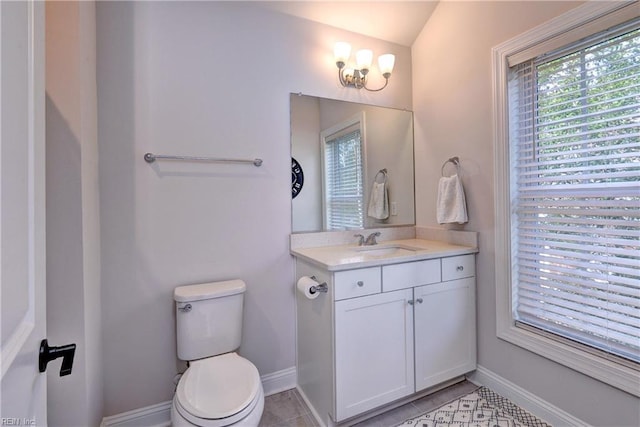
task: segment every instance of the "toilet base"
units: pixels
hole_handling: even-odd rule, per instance
[[[177,404],[175,395],[172,401],[171,412],[171,422],[173,427],[220,427],[227,426],[258,427],[264,408],[264,394],[261,385],[260,388],[260,394],[257,398],[259,399],[254,409],[244,418],[232,424],[226,424],[222,421],[218,420],[206,420],[206,422],[200,425],[194,424],[183,417],[178,411],[176,407]]]

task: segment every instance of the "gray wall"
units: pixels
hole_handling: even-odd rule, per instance
[[[176,360],[173,291],[176,285],[241,277],[246,283],[244,334],[240,352],[254,362],[263,376],[295,366],[294,268],[288,245],[291,223],[289,93],[299,93],[402,108],[412,106],[410,49],[314,23],[231,2],[100,2],[97,6],[98,93],[102,259],[102,297],[104,346],[105,416],[169,400],[174,392],[173,376],[185,366]],[[377,53],[390,50],[397,55],[396,70],[387,89],[374,95],[340,87],[332,52],[335,41],[350,40],[354,48],[369,46]],[[175,163],[146,164],[141,157],[146,153],[263,158],[263,166]]]
[[[58,366],[48,369],[48,422],[50,426],[98,425],[102,418],[103,386],[101,348],[100,263],[100,225],[98,184],[96,87],[95,6],[94,2],[46,2],[46,115],[47,243],[47,335],[50,345],[57,346],[73,342],[77,344],[72,376],[60,377]]]
[[[478,363],[497,374],[569,413],[593,425],[606,426],[640,426],[640,400],[635,397],[496,338],[494,263],[492,101],[491,48],[579,4],[562,2],[441,2],[412,47],[413,67],[413,86],[416,127],[416,180],[417,224],[422,225],[436,224],[434,207],[441,165],[448,158],[455,155],[460,156],[463,182],[465,186],[470,220],[465,229],[479,232],[478,277]]]

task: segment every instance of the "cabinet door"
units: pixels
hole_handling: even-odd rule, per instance
[[[335,421],[341,421],[410,394],[414,392],[413,335],[413,308],[408,302],[412,297],[413,293],[412,289],[408,289],[339,301],[335,303],[335,386],[336,408],[334,415]]]
[[[415,288],[415,346],[416,392],[476,369],[475,277]]]

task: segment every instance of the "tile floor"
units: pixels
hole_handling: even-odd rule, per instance
[[[357,424],[353,427],[391,427],[401,423],[405,420],[431,410],[474,390],[478,387],[467,380],[447,388]],[[266,397],[263,415],[259,427],[318,427],[317,423],[297,391],[294,389]]]

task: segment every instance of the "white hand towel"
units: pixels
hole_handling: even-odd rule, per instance
[[[374,182],[371,190],[370,201],[368,209],[368,216],[377,219],[387,219],[389,216],[389,210],[388,197],[387,192],[386,183],[380,183]]]
[[[437,220],[439,224],[450,223],[457,223],[462,224],[468,222],[468,220],[464,190],[460,179],[457,174],[449,177],[442,177],[439,182],[437,202]]]

